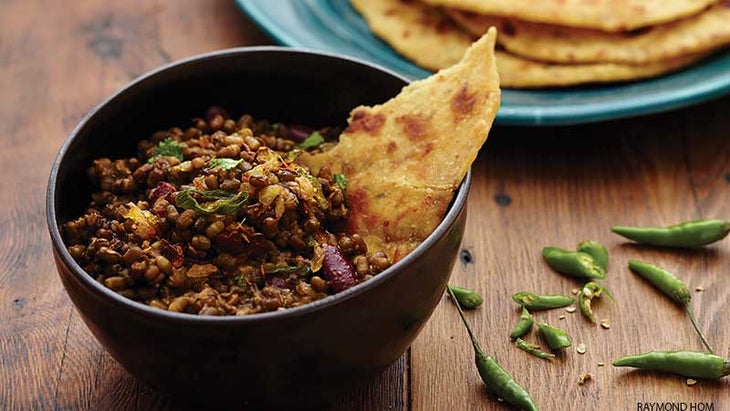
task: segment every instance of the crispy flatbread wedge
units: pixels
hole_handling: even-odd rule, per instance
[[[647,28],[633,32],[611,33],[596,30],[550,25],[509,18],[502,18],[470,13],[455,9],[443,10],[468,32],[479,37],[486,32],[489,27],[497,27],[499,31],[498,43],[513,54],[540,61],[559,63],[604,63],[645,64],[676,59],[695,54],[708,52],[730,44],[730,0],[726,0],[700,13],[687,18]]]
[[[418,1],[382,0],[350,0],[367,21],[374,33],[386,41],[399,53],[425,68],[435,70],[452,65],[458,60],[455,56],[466,51],[474,37],[465,32],[443,13]],[[694,54],[658,62],[640,65],[616,63],[562,64],[547,63],[526,59],[507,52],[496,51],[501,88],[531,88],[571,86],[580,84],[625,81],[651,77],[677,70],[702,58],[704,54]]]
[[[648,26],[669,22],[698,13],[720,0],[555,0],[423,0],[430,5],[461,9],[480,14],[517,18],[522,20],[574,27],[581,27],[613,32],[628,31]]]
[[[297,160],[316,172],[326,165],[335,173],[344,173],[347,179],[347,200],[350,208],[349,231],[359,233],[371,250],[384,250],[393,261],[397,261],[411,251],[435,229],[442,219],[456,189],[463,179],[486,139],[500,103],[500,90],[494,55],[496,30],[492,29],[465,51],[462,61],[423,80],[414,82],[407,86],[395,97],[381,105],[357,107],[352,111],[348,126],[341,135],[339,143],[327,152],[301,155]]]

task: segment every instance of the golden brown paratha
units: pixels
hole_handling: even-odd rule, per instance
[[[414,1],[405,2],[398,0],[350,0],[367,21],[374,33],[382,38],[396,50],[422,67],[435,70],[452,65],[458,60],[455,56],[462,54],[471,44],[473,37],[462,30],[441,12],[420,2]],[[635,65],[612,63],[605,63],[566,65],[546,63],[525,59],[499,50],[496,54],[501,86],[507,88],[529,88],[570,86],[582,84],[633,80],[655,76],[681,68],[699,59],[701,55],[692,55],[645,65]]]
[[[493,17],[466,12],[454,9],[446,9],[445,12],[462,26],[467,32],[480,37],[491,26],[497,27],[499,31],[498,43],[513,54],[536,60],[560,63],[591,63],[604,62],[634,64],[644,64],[684,57],[688,55],[708,52],[730,44],[730,0],[726,0],[701,13],[684,19],[646,28],[635,32],[611,33],[595,30],[543,24],[508,18]]]
[[[701,59],[704,55],[691,55],[670,60],[642,65],[631,65],[615,63],[578,64],[574,65],[545,63],[529,60],[502,52],[497,54],[498,68],[504,87],[525,88],[560,87],[583,84],[625,81],[653,77],[677,70]]]
[[[668,22],[698,13],[719,0],[423,0],[432,5],[465,10],[480,14],[517,18],[522,20],[575,27],[581,27],[613,32],[633,30],[639,28]]]
[[[426,6],[422,3],[411,1],[404,2],[399,0],[350,0],[353,7],[363,15],[373,33],[387,42],[399,52],[423,67],[432,70],[438,70],[453,65],[461,59],[473,38],[465,34],[463,30],[448,19],[444,15],[440,10]],[[476,37],[481,36],[485,31]]]
[[[347,180],[347,200],[350,207],[349,230],[361,234],[370,250],[384,250],[393,261],[397,261],[423,241],[437,226],[442,219],[455,190],[463,179],[487,137],[500,102],[499,80],[494,57],[496,30],[492,29],[465,52],[462,60],[424,80],[411,83],[395,97],[381,105],[371,107],[361,106],[352,111],[348,126],[341,135],[339,143],[328,151],[317,154],[303,154],[298,160],[316,172],[326,165],[336,173],[343,172]]]

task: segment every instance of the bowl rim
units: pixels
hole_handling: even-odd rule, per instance
[[[117,98],[150,78],[163,75],[166,71],[187,65],[200,63],[204,61],[247,54],[264,53],[276,53],[302,55],[313,55],[327,59],[343,60],[377,70],[403,81],[404,87],[410,83],[407,78],[385,67],[360,59],[339,54],[309,49],[277,46],[249,46],[230,48],[199,54],[168,63],[144,73],[115,91],[90,110],[66,137],[53,162],[46,191],[46,220],[54,251],[72,275],[88,289],[99,297],[114,305],[131,311],[137,314],[163,321],[193,323],[209,325],[220,325],[232,323],[256,323],[294,318],[340,304],[365,292],[388,280],[426,252],[455,222],[460,213],[466,206],[472,175],[471,167],[455,192],[448,210],[435,230],[409,254],[379,274],[346,290],[300,306],[269,312],[242,315],[204,316],[166,311],[146,305],[123,296],[99,283],[72,258],[62,238],[56,212],[56,197],[59,169],[70,147],[87,124],[101,109]],[[59,277],[61,267],[56,267]]]

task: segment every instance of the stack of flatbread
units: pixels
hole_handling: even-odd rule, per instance
[[[452,65],[461,57],[472,41],[493,26],[499,30],[497,60],[502,87],[518,88],[564,87],[582,84],[627,81],[657,76],[683,68],[725,47],[730,44],[730,0],[351,0],[352,4],[366,19],[372,31],[403,55],[424,68],[435,70]]]

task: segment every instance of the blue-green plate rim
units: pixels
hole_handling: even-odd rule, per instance
[[[496,123],[502,125],[534,126],[579,124],[625,118],[673,110],[699,103],[730,93],[730,51],[725,51],[685,70],[657,78],[642,81],[609,85],[549,90],[519,90],[503,89],[501,107],[497,114]],[[430,73],[400,56],[383,42],[370,33],[356,32],[358,27],[363,28],[367,25],[345,0],[236,0],[237,5],[276,42],[287,46],[338,53],[361,58],[399,73],[410,79],[423,78]],[[275,17],[282,17],[282,7],[291,9],[295,4],[308,10],[319,5],[330,6],[320,8],[316,14],[338,20],[356,21],[357,27],[341,25],[327,29],[322,24],[298,28],[284,24]],[[376,48],[366,50],[345,48],[332,42],[324,48],[298,39],[299,30],[307,30],[310,35],[325,36],[320,41],[341,31],[347,34],[358,34]],[[345,14],[326,15],[334,13],[331,7],[336,7]],[[524,103],[532,98],[533,103]]]

